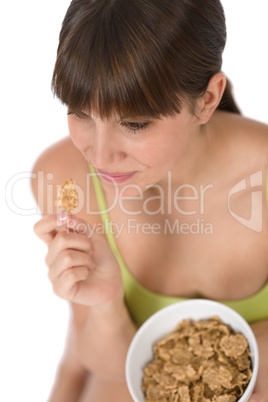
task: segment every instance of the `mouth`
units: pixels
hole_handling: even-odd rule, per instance
[[[115,172],[111,173],[100,169],[96,169],[99,176],[99,177],[105,181],[112,183],[120,183],[124,182],[128,180],[135,175],[136,171],[132,172]]]

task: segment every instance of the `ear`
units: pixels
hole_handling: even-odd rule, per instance
[[[204,94],[197,100],[196,113],[197,118],[196,123],[201,125],[207,123],[216,109],[220,102],[224,92],[226,85],[226,76],[222,73],[216,73],[210,80],[206,90]]]

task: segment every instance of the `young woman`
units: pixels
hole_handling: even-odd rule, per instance
[[[266,202],[266,184],[268,152],[268,126],[242,117],[232,97],[229,83],[221,71],[222,57],[226,39],[225,21],[222,7],[219,0],[73,0],[63,22],[53,80],[54,92],[68,108],[69,137],[54,145],[39,158],[34,170],[53,174],[55,188],[67,179],[74,178],[78,185],[80,201],[76,214],[56,213],[49,180],[49,190],[44,193],[42,209],[44,216],[35,226],[36,234],[49,246],[46,261],[49,268],[49,278],[57,295],[71,302],[73,313],[67,345],[50,398],[51,402],[95,401],[125,402],[132,401],[125,384],[124,367],[127,350],[138,326],[156,310],[178,300],[201,297],[220,301],[234,308],[249,321],[258,341],[260,352],[260,367],[256,388],[251,400],[268,401],[268,251],[268,218]],[[42,191],[34,181],[33,187],[36,197]]]

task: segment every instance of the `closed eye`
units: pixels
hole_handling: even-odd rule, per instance
[[[133,133],[134,133],[137,131],[139,131],[140,132],[149,128],[150,124],[149,122],[138,122],[123,121],[119,123],[121,124],[120,125],[125,128],[129,131]],[[92,120],[91,116],[83,112],[73,112],[75,111],[68,110],[67,115],[69,116],[71,115],[75,118],[79,120]]]
[[[134,133],[137,131],[142,131],[148,128],[150,124],[149,122],[134,122],[122,121],[120,124],[121,126],[126,128],[130,131]]]
[[[68,116],[71,115],[77,119],[81,120],[86,119],[91,119],[91,117],[85,113],[83,112],[76,112],[68,111],[67,114]]]

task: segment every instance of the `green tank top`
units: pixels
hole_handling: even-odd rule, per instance
[[[121,270],[124,288],[125,303],[134,321],[140,325],[154,313],[162,308],[179,301],[187,300],[187,298],[177,297],[172,297],[156,293],[146,288],[138,282],[129,270],[119,252],[113,235],[110,229],[111,227],[106,205],[106,201],[101,184],[93,167],[89,165],[90,170],[92,174],[92,178],[99,209],[109,244],[117,260]],[[219,301],[222,303],[234,309],[249,322],[253,322],[259,320],[268,319],[268,282],[259,292],[252,296],[244,299],[232,301]],[[267,176],[267,202],[268,200],[268,174]]]

